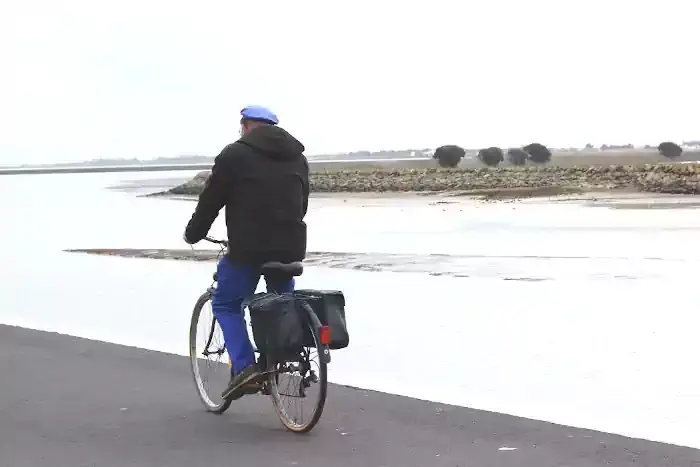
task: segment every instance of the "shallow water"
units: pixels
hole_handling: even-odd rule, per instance
[[[312,198],[308,220],[310,232],[309,249],[316,252],[361,253],[344,267],[308,267],[299,286],[343,289],[347,295],[351,347],[333,353],[331,381],[394,393],[652,439],[700,447],[700,375],[694,370],[698,348],[694,289],[700,257],[695,240],[700,232],[700,220],[693,209],[628,210],[589,206],[588,202],[550,203],[544,200],[511,203],[457,202],[445,205],[424,197],[361,198],[340,196]],[[210,282],[212,263],[106,257],[61,252],[68,248],[182,248],[181,232],[195,205],[190,202],[135,196],[194,174],[174,173],[3,176],[0,180],[2,226],[0,322],[186,355],[189,314],[198,295]],[[466,269],[469,277],[432,277],[421,259],[430,254],[457,255],[443,260],[451,267]],[[372,264],[390,261],[419,272],[364,272],[350,269],[357,261]],[[134,191],[107,189],[123,180],[164,180]],[[221,237],[225,227],[219,218],[212,233]],[[547,278],[542,281],[504,280],[511,278]],[[191,384],[189,374],[183,374],[183,384]]]

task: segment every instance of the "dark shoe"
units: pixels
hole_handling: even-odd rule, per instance
[[[222,394],[222,398],[234,400],[238,399],[244,395],[257,393],[261,388],[260,384],[257,380],[262,377],[257,364],[251,364],[236,375],[232,377],[226,390]]]

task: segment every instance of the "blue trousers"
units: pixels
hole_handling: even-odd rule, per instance
[[[234,263],[225,256],[219,260],[217,267],[217,286],[212,298],[212,311],[222,331],[226,347],[232,366],[232,374],[236,374],[255,362],[255,357],[253,347],[249,339],[242,304],[243,300],[254,294],[261,276],[260,268],[256,265]],[[265,279],[268,292],[289,293],[294,291],[295,282],[293,277],[285,278],[274,278],[266,276]]]

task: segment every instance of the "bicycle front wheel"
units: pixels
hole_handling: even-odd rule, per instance
[[[271,362],[268,366],[269,375],[267,383],[274,407],[279,419],[286,428],[294,433],[308,433],[319,421],[324,408],[327,394],[327,363],[317,350],[321,347],[318,341],[319,337],[314,329],[314,324],[310,317],[306,322],[314,339],[315,347],[305,347],[296,358],[289,358],[282,362]]]
[[[228,384],[231,372],[230,362],[225,347],[223,334],[211,308],[211,292],[206,292],[199,298],[194,307],[191,320],[189,335],[189,350],[192,374],[199,397],[207,411],[217,414],[221,414],[229,408],[232,400],[221,398],[221,394]]]

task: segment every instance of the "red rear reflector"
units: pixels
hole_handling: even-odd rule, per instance
[[[330,327],[328,326],[321,326],[319,332],[319,336],[320,344],[324,345],[328,345],[330,341]]]

